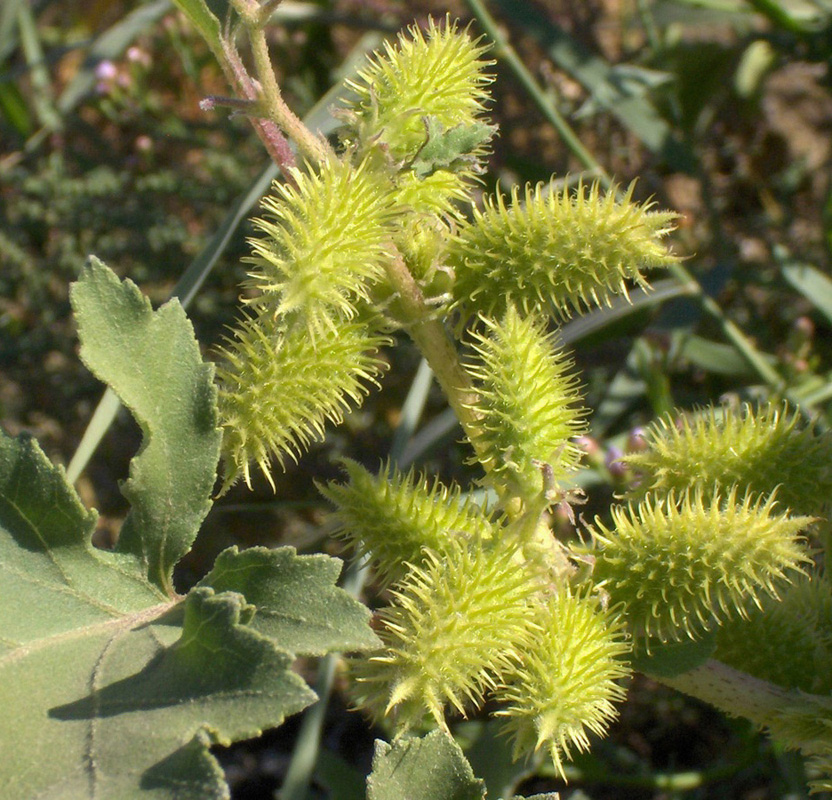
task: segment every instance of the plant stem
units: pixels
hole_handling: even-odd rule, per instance
[[[434,318],[417,283],[407,268],[400,254],[396,253],[394,258],[388,260],[387,271],[388,277],[399,296],[407,321],[407,330],[427,361],[463,428],[476,448],[477,438],[474,434],[474,428],[479,418],[473,407],[478,396],[470,377],[462,367],[455,347],[441,322]]]
[[[319,164],[334,157],[334,152],[327,142],[310,131],[285,103],[279,88],[271,63],[264,29],[260,27],[247,26],[259,82],[260,81],[264,111],[268,118],[296,144],[301,154],[314,164]]]
[[[222,56],[219,61],[225,75],[233,89],[243,98],[242,102],[251,103],[259,109],[261,104],[256,85],[246,69],[233,42],[232,34],[228,31],[221,37],[222,49]],[[249,120],[272,160],[291,181],[290,169],[296,165],[295,156],[287,140],[272,120],[250,115]]]
[[[782,709],[788,698],[789,692],[775,685],[739,671],[711,658],[701,666],[671,678],[667,678],[651,675],[651,678],[691,696],[695,697],[734,715],[740,715],[749,719],[759,725],[769,725],[777,711]]]

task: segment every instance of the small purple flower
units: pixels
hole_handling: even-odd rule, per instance
[[[108,82],[114,80],[118,73],[118,70],[115,64],[109,60],[103,60],[97,64],[95,70],[95,75],[99,82]]]
[[[149,67],[151,62],[151,55],[141,48],[136,46],[131,46],[126,53],[126,59],[132,63],[138,64],[144,67]]]

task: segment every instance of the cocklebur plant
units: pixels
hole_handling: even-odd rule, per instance
[[[647,452],[629,458],[640,479],[625,504],[585,526],[578,541],[559,541],[549,523],[550,512],[582,501],[574,483],[587,416],[571,360],[558,344],[553,324],[647,284],[646,271],[675,263],[663,239],[673,229],[674,215],[634,201],[634,193],[581,182],[573,192],[549,183],[473,200],[494,128],[486,121],[490,64],[484,43],[448,19],[403,33],[350,81],[351,97],[336,113],[344,124],[337,148],[304,133],[295,142],[307,160],[264,204],[270,219],[257,221],[249,285],[258,291],[224,350],[219,382],[226,487],[256,466],[265,474],[323,433],[324,420],[339,420],[349,399],[357,404],[382,373],[376,349],[394,329],[405,330],[419,347],[459,420],[490,500],[477,505],[468,491],[386,464],[377,474],[346,460],[346,478],[320,487],[334,506],[338,535],[371,562],[391,601],[375,615],[382,648],[350,662],[356,703],[398,733],[448,725],[448,715],[468,715],[490,698],[519,758],[544,749],[563,776],[563,761],[607,730],[633,665],[735,714],[744,714],[815,759],[822,771],[829,767],[828,699],[815,675],[777,687],[757,652],[753,670],[726,639],[750,640],[744,627],[782,618],[815,599],[822,606],[803,626],[807,667],[830,628],[823,592],[805,589],[827,585],[818,563],[816,534],[829,489],[830,441],[801,423],[796,411],[771,405],[719,418],[715,409],[693,423],[664,420],[650,430]],[[252,98],[258,113],[295,139],[299,129],[266,91]],[[257,52],[263,21],[241,0],[235,4]],[[275,84],[265,61],[255,59],[260,85]],[[308,342],[302,357],[289,343],[293,336]],[[714,674],[729,688],[713,692]]]
[[[770,689],[762,666],[747,675],[709,657],[729,652],[723,633],[753,623],[772,606],[786,610],[791,592],[826,581],[813,560],[812,533],[828,484],[829,440],[800,425],[795,412],[770,407],[680,430],[666,422],[652,429],[649,452],[630,459],[642,482],[627,503],[586,527],[581,542],[559,542],[547,521],[551,509],[581,500],[570,481],[581,460],[576,438],[585,431],[586,415],[570,360],[557,345],[549,323],[604,303],[633,285],[648,286],[644,271],[674,263],[662,238],[672,229],[674,215],[634,201],[632,185],[626,192],[580,183],[574,193],[546,184],[472,202],[493,130],[485,118],[490,65],[485,44],[449,21],[403,33],[351,81],[352,98],[338,113],[344,124],[337,150],[300,129],[282,104],[263,52],[263,15],[242,0],[234,5],[251,40],[261,92],[250,97],[258,114],[294,139],[307,164],[289,169],[290,184],[264,203],[270,220],[257,222],[248,314],[226,346],[219,384],[226,486],[257,465],[269,478],[272,461],[294,456],[382,373],[374,350],[393,329],[404,329],[424,354],[462,427],[492,500],[478,507],[463,490],[387,464],[376,476],[352,461],[345,464],[348,480],[320,487],[333,504],[340,535],[371,561],[393,601],[377,614],[381,650],[352,662],[356,698],[370,714],[404,732],[428,724],[447,728],[446,713],[467,714],[491,697],[520,757],[544,748],[562,773],[562,759],[589,746],[588,733],[604,734],[632,662],[733,713],[745,714],[816,759],[825,759],[829,742],[820,711],[829,700],[793,695],[818,681]],[[713,674],[740,676],[742,690],[708,697]],[[250,86],[231,42],[222,45],[237,86]],[[827,618],[819,612],[809,635],[823,638]],[[303,357],[286,343],[294,336],[309,342]]]
[[[825,666],[832,604],[819,553],[832,444],[784,405],[657,423],[647,435],[648,450],[629,459],[641,482],[607,517],[585,525],[578,540],[559,540],[549,517],[582,501],[575,484],[587,418],[572,361],[558,343],[555,323],[648,283],[644,271],[675,263],[664,241],[675,218],[626,192],[580,183],[574,192],[551,183],[474,200],[494,129],[486,119],[490,64],[485,43],[448,19],[404,32],[352,80],[337,147],[311,133],[286,107],[268,60],[264,28],[275,3],[233,2],[236,18],[223,27],[200,0],[178,0],[213,50],[284,178],[265,201],[250,246],[248,298],[240,322],[217,352],[216,387],[176,304],[154,313],[135,291],[93,260],[73,295],[86,362],[133,410],[147,437],[125,489],[133,508],[113,554],[89,545],[90,518],[65,480],[28,441],[3,438],[1,472],[5,607],[2,703],[13,715],[1,748],[20,769],[2,775],[8,797],[58,791],[83,796],[173,795],[187,785],[193,796],[222,796],[218,768],[207,747],[255,734],[315,699],[289,667],[293,655],[348,650],[356,703],[402,738],[379,750],[379,775],[385,754],[447,741],[433,733],[418,741],[403,735],[452,725],[452,716],[473,714],[488,700],[519,758],[543,750],[563,775],[565,761],[607,730],[634,667],[732,713],[745,715],[812,759],[818,772],[813,788],[829,787],[832,768],[832,701]],[[221,452],[221,492],[297,457],[381,381],[385,363],[378,352],[401,329],[423,353],[461,424],[488,499],[479,503],[469,490],[385,463],[376,475],[355,461],[344,461],[345,479],[320,486],[333,507],[339,535],[372,564],[390,599],[370,632],[364,611],[333,586],[338,566],[329,559],[259,549],[221,554],[212,572],[184,597],[175,592],[171,574],[207,512],[217,456]],[[76,743],[50,776],[33,778],[42,748],[58,751],[69,730]],[[50,687],[31,703],[14,690],[29,675]],[[254,76],[237,50],[235,24],[248,35]],[[154,373],[159,351],[177,347],[169,373]],[[74,662],[55,681],[55,661]],[[757,632],[768,646],[748,653]]]

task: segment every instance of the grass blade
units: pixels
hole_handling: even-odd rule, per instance
[[[808,300],[818,309],[828,321],[832,324],[832,281],[825,275],[813,266],[792,262],[783,265],[781,270],[783,276],[788,283]]]
[[[548,17],[527,3],[519,3],[514,0],[494,0],[512,22],[520,26],[545,49],[550,58],[589,91],[599,105],[607,109],[650,150],[663,158],[669,166],[683,172],[691,172],[696,164],[693,155],[645,96],[632,95],[616,80],[612,65],[603,58],[587,49]]]

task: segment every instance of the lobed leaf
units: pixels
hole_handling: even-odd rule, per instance
[[[173,299],[156,312],[131,281],[122,282],[101,262],[92,256],[85,267],[80,280],[71,289],[71,299],[79,328],[82,360],[97,377],[111,386],[142,428],[143,440],[139,454],[131,461],[130,476],[121,489],[131,508],[119,535],[117,551],[139,558],[150,581],[172,594],[172,568],[189,549],[210,506],[221,437],[217,424],[216,397],[212,366],[203,361],[191,327],[178,301]]]
[[[341,561],[324,555],[298,557],[292,548],[271,549],[258,547],[249,548],[241,553],[233,546],[219,555],[210,573],[200,581],[199,586],[210,587],[217,592],[238,592],[258,609],[250,627],[279,642],[281,646],[299,655],[322,655],[333,650],[354,651],[377,647],[378,640],[368,625],[370,614],[366,607],[351,598],[335,585],[341,570]]]
[[[253,609],[240,594],[199,588],[184,599],[167,597],[145,577],[142,561],[132,555],[94,550],[89,539],[95,516],[85,511],[59,468],[51,465],[34,441],[0,436],[0,699],[5,720],[0,729],[0,796],[17,799],[38,796],[121,798],[148,788],[151,797],[171,797],[188,788],[194,797],[223,797],[222,773],[208,751],[209,744],[253,736],[312,702],[314,695],[290,669],[293,656],[276,642],[248,626]]]
[[[88,359],[121,387],[128,405],[143,412],[142,425],[154,435],[133,464],[130,496],[141,508],[132,515],[131,546],[112,553],[94,549],[90,539],[96,515],[84,509],[61,468],[51,465],[33,439],[0,436],[0,705],[4,709],[0,736],[0,796],[67,798],[228,798],[228,789],[209,747],[255,736],[311,703],[316,697],[291,667],[295,649],[313,653],[374,646],[366,610],[335,587],[340,564],[323,556],[298,558],[292,550],[223,553],[210,576],[182,599],[147,573],[148,553],[160,564],[176,550],[160,546],[160,531],[185,530],[199,519],[207,498],[189,508],[198,476],[215,463],[214,397],[209,366],[194,363],[193,331],[176,303],[153,313],[131,284],[122,284],[95,261],[85,271],[73,297],[80,311],[81,334]],[[184,342],[184,355],[165,364],[160,378],[152,374],[153,359]],[[155,513],[164,506],[187,517],[185,526]],[[103,354],[108,322],[112,329],[109,365]],[[192,445],[196,454],[191,462],[182,448]],[[168,393],[178,387],[181,393],[174,404]],[[315,615],[323,617],[307,630],[307,623]],[[131,355],[134,375],[124,365]],[[148,393],[158,389],[155,405]],[[207,497],[211,482],[201,484]]]

